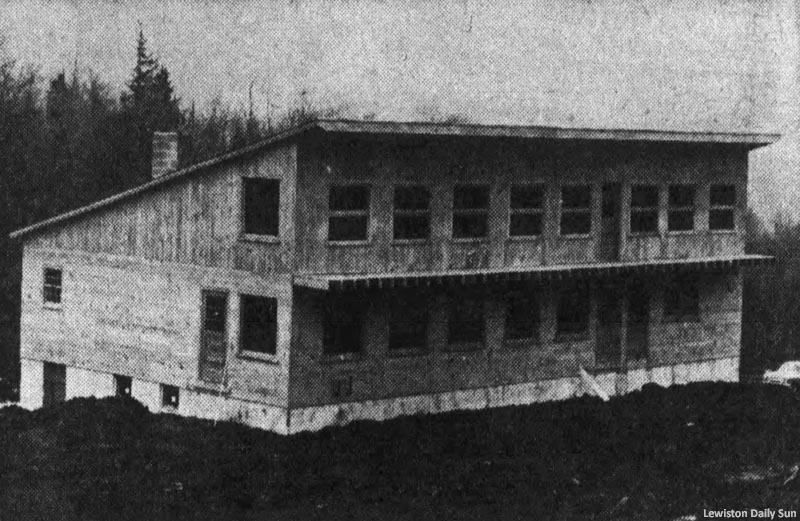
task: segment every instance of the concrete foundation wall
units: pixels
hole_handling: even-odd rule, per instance
[[[261,276],[243,271],[221,270],[176,264],[156,263],[111,255],[38,249],[26,246],[23,265],[21,336],[21,355],[22,359],[50,361],[63,364],[71,368],[130,376],[136,379],[166,383],[189,389],[208,387],[198,379],[202,313],[202,291],[208,289],[228,291],[227,354],[227,375],[222,390],[242,399],[286,406],[288,383],[288,355],[292,314],[291,277],[287,275]],[[239,293],[275,297],[278,302],[278,328],[277,353],[267,359],[255,359],[239,350]],[[62,269],[62,302],[56,306],[42,303],[43,270],[46,266]],[[79,374],[71,379],[78,389],[98,384],[83,381]],[[83,392],[67,387],[68,397]],[[102,393],[106,387],[94,387],[90,394]]]
[[[20,362],[20,406],[29,409],[33,409],[41,407],[43,402],[43,363],[38,360],[33,360],[22,358]]]
[[[346,403],[342,404],[289,409],[234,399],[228,397],[184,389],[180,389],[180,402],[177,409],[162,407],[160,385],[153,382],[132,380],[132,396],[154,413],[167,413],[218,421],[231,421],[252,427],[283,434],[318,430],[329,426],[344,425],[355,420],[383,420],[415,414],[433,414],[457,410],[472,410],[562,400],[593,393],[585,381],[578,377],[568,377],[527,383],[468,390]],[[608,395],[613,396],[638,390],[648,382],[666,386],[701,381],[738,381],[739,357],[730,358],[597,375],[596,380]],[[104,397],[113,375],[67,368],[67,380],[68,398],[92,396]],[[41,407],[41,378],[43,363],[35,360],[23,360],[22,379],[25,391],[22,406],[32,409]]]
[[[579,377],[569,377],[536,382],[428,395],[424,395],[315,407],[291,409],[290,432],[313,431],[332,425],[342,425],[357,420],[381,420],[415,414],[432,414],[456,410],[482,409],[568,399],[591,392]],[[701,381],[738,381],[739,357],[630,371],[626,374],[600,374],[597,379],[604,391],[611,396],[618,395],[637,390],[647,383],[656,383],[663,386]]]
[[[155,382],[136,379],[131,381],[131,397],[140,402],[152,412],[159,412],[162,408],[161,385]]]
[[[163,407],[161,384],[147,380],[131,379],[131,397],[141,403],[153,413],[166,413],[218,421],[233,421],[252,427],[284,434],[288,433],[286,408],[238,399],[217,393],[181,388],[179,392],[179,406],[175,408]],[[70,367],[66,367],[66,399],[85,397],[101,398],[115,395],[114,375],[107,373]],[[44,363],[37,360],[23,359],[21,379],[24,391],[19,405],[29,409],[35,409],[42,406],[42,375]]]
[[[101,398],[114,395],[116,391],[114,379],[112,374],[105,373],[74,367],[66,367],[66,399],[78,397],[92,397]]]

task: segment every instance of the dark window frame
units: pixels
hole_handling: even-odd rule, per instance
[[[333,358],[346,358],[360,356],[365,350],[365,339],[367,307],[366,302],[355,296],[327,295],[322,301],[322,353],[324,357]],[[354,341],[343,345],[339,342],[349,339]],[[343,316],[346,320],[340,320]]]
[[[246,238],[276,240],[280,237],[280,180],[272,178],[250,177],[242,177],[242,201],[241,205],[242,211],[241,225],[242,235]],[[265,210],[263,217],[266,222],[257,225],[252,221],[257,217],[252,215],[253,210],[250,204],[256,204],[251,198],[258,194],[262,195],[266,194],[264,204],[266,206],[273,205],[272,213]],[[262,185],[262,191],[252,195],[248,191],[257,185]]]
[[[696,274],[680,274],[673,277],[663,288],[663,323],[696,323],[701,321],[701,312],[700,277]]]
[[[116,374],[114,374],[115,396],[120,397],[126,397],[130,398],[132,395],[132,377]]]
[[[483,241],[488,239],[490,231],[489,228],[489,217],[491,205],[491,187],[486,184],[458,184],[453,186],[453,200],[451,226],[452,226],[451,235],[452,239],[459,241]],[[480,191],[486,192],[478,197],[481,198],[485,195],[485,206],[469,206],[457,204],[459,199],[464,199],[464,196],[476,195]],[[471,227],[468,224],[471,220],[473,224],[478,224],[478,228],[482,228],[483,234],[463,234],[461,230],[466,230]],[[474,191],[471,195],[467,191]]]
[[[44,306],[59,307],[63,304],[63,269],[50,266],[45,266],[42,272],[43,276],[42,283],[42,298]]]
[[[709,188],[709,230],[716,231],[736,231],[736,209],[737,189],[736,185],[730,184],[712,184]],[[732,192],[733,197],[731,201],[727,202],[723,202],[715,201],[715,189],[727,190]],[[730,225],[720,226],[719,222],[731,223]]]
[[[458,351],[478,351],[484,348],[486,344],[486,321],[487,315],[483,299],[479,295],[459,294],[450,294],[447,300],[447,346],[449,350]]]
[[[352,375],[346,375],[339,377],[335,377],[330,380],[331,393],[331,397],[335,399],[343,399],[352,396],[354,385],[354,379]]]
[[[504,343],[511,345],[518,345],[530,343],[537,343],[540,341],[541,329],[541,301],[536,294],[534,289],[528,289],[524,290],[512,291],[506,295],[504,329]],[[515,303],[523,305],[522,315],[527,315],[530,319],[525,323],[530,324],[530,330],[524,330],[528,334],[518,336],[510,324],[522,322],[518,320],[512,320],[512,312]],[[513,331],[513,337],[508,333]]]
[[[201,300],[202,310],[202,318],[201,331],[225,335],[228,330],[228,294],[225,290],[208,289],[202,291],[203,297]]]
[[[365,243],[370,241],[370,222],[371,186],[364,183],[346,183],[344,184],[333,184],[328,187],[328,228],[327,241],[334,244],[341,243]],[[354,238],[333,237],[331,233],[338,228],[333,224],[355,219],[364,221],[363,226],[363,237],[360,235]],[[343,208],[335,207],[334,202],[337,196],[345,198],[344,190],[363,190],[365,195],[364,202],[364,207],[356,208]],[[339,195],[336,191],[343,191]]]
[[[510,238],[530,238],[541,237],[544,232],[546,192],[546,185],[538,183],[536,184],[512,184],[510,188],[509,197],[509,216],[508,233]],[[518,223],[530,218],[538,218],[538,233],[516,233],[514,230],[522,225],[515,225],[515,217]],[[532,204],[528,201],[519,201],[519,204],[515,204],[515,191],[524,191],[522,190],[538,191],[538,204]]]
[[[429,295],[421,293],[417,289],[399,292],[391,298],[390,303],[388,326],[388,341],[387,345],[389,353],[424,352],[428,350],[428,336],[430,325],[430,316]],[[409,339],[415,336],[419,336],[415,341],[407,343]],[[421,322],[414,320],[421,318]]]
[[[398,185],[394,187],[393,196],[393,210],[392,235],[393,241],[400,242],[422,242],[426,241],[430,238],[431,230],[431,209],[430,205],[431,195],[431,191],[429,187],[425,185],[416,184],[410,185]],[[398,205],[399,200],[404,199],[398,197],[399,193],[406,191],[410,192],[416,190],[420,193],[424,192],[424,207],[416,207],[413,205]],[[424,222],[424,235],[417,237],[402,237],[397,232],[408,228],[397,226],[402,222],[410,223],[415,221],[420,222]]]
[[[180,405],[180,389],[176,386],[165,384],[161,384],[160,389],[161,393],[161,408],[164,409],[177,410]]]
[[[67,369],[66,365],[52,362],[43,361],[42,388],[42,405],[45,407],[59,403],[63,403],[67,398],[67,388],[66,383],[67,373]]]
[[[678,183],[669,185],[668,190],[668,219],[667,228],[669,232],[678,233],[687,233],[695,231],[695,223],[697,200],[697,186],[693,184]],[[679,195],[681,190],[691,191],[691,204],[679,204],[674,199],[680,199]],[[691,215],[691,227],[687,228],[678,226],[679,220],[686,217],[687,215]]]
[[[555,341],[570,340],[585,340],[591,337],[592,301],[592,289],[587,281],[578,281],[561,288],[557,296],[556,307],[556,330]],[[577,316],[579,320],[568,320]]]
[[[268,296],[249,294],[239,294],[239,353],[248,356],[254,356],[273,357],[277,355],[278,333],[278,302],[276,298]],[[249,307],[264,304],[269,315],[269,319],[262,324],[253,322],[251,314],[258,310]],[[265,328],[266,342],[263,348],[253,349],[253,345],[260,344],[255,337],[257,332],[252,330],[248,333],[246,328],[261,327]]]
[[[642,235],[657,234],[659,230],[659,212],[660,188],[658,185],[642,184],[636,184],[631,186],[630,223],[630,230],[631,234]],[[636,190],[645,191],[655,191],[655,197],[654,201],[650,200],[653,195],[642,197],[643,201],[636,197]],[[641,223],[652,223],[651,227],[641,228]]]
[[[592,219],[594,196],[594,186],[590,184],[575,184],[573,185],[562,185],[560,188],[560,205],[559,234],[563,237],[586,237],[591,236],[593,226]],[[587,190],[588,198],[586,206],[572,205],[565,204],[565,195],[567,190]],[[573,218],[582,218],[587,220],[589,226],[584,231],[582,227],[579,231],[569,232],[565,232],[565,227]]]

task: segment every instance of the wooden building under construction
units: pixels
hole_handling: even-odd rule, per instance
[[[584,392],[583,367],[608,394],[625,393],[651,381],[663,385],[700,380],[737,380],[740,351],[743,268],[767,259],[743,253],[749,150],[775,142],[776,135],[319,120],[280,133],[263,142],[178,171],[176,135],[155,135],[153,180],[142,186],[14,232],[24,243],[21,327],[21,403],[30,408],[77,396],[129,394],[153,409],[206,418],[231,419],[285,434],[361,419],[382,419],[405,414],[500,406],[566,398]]]

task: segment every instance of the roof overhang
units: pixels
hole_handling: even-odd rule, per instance
[[[736,145],[751,149],[771,144],[780,138],[780,134],[666,131],[658,130],[564,128],[536,126],[483,125],[459,123],[401,122],[317,119],[277,132],[264,140],[160,177],[131,189],[76,209],[13,231],[8,237],[15,239],[108,207],[193,176],[229,162],[240,159],[294,138],[311,130],[316,130],[332,134],[343,134],[385,136],[389,135],[402,136],[509,138],[536,140],[687,143]]]
[[[696,143],[709,144],[728,144],[755,148],[772,144],[780,138],[780,134],[762,133],[713,132],[699,131],[681,131],[642,129],[615,129],[567,128],[540,126],[500,125],[483,125],[462,123],[401,122],[335,120],[318,120],[315,125],[325,132],[349,134],[463,137],[509,138],[545,140],[650,142]]]
[[[686,259],[654,260],[638,262],[616,262],[567,265],[539,266],[475,270],[456,270],[444,272],[426,272],[379,274],[337,275],[320,275],[314,274],[298,275],[294,276],[294,285],[323,291],[342,291],[464,285],[470,284],[497,283],[574,279],[584,277],[601,277],[654,274],[681,271],[713,271],[767,264],[774,261],[773,257],[758,255],[742,255],[729,257],[713,257]]]

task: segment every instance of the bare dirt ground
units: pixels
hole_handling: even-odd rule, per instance
[[[788,388],[750,384],[695,384],[667,389],[652,386],[606,403],[590,398],[540,405],[407,418],[380,423],[364,422],[286,438],[236,425],[150,414],[137,402],[119,399],[79,399],[31,413],[15,407],[0,409],[0,519],[194,519],[631,519],[701,518],[702,509],[800,509],[800,397]]]

